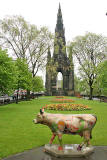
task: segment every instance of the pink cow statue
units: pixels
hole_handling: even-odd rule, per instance
[[[51,129],[52,133],[53,133],[49,143],[51,145],[56,135],[58,136],[59,144],[58,150],[63,150],[62,139],[62,134],[73,134],[73,135],[77,134],[84,137],[84,141],[79,145],[78,145],[77,149],[79,152],[86,143],[86,146],[90,146],[90,139],[92,138],[91,134],[92,130],[96,123],[97,119],[97,117],[95,115],[91,114],[58,114],[53,114],[44,112],[44,109],[40,109],[40,113],[38,113],[36,119],[35,119],[32,121],[36,124],[40,123],[41,124],[46,125]]]

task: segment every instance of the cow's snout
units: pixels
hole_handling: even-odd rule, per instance
[[[35,119],[33,119],[33,123],[35,123],[36,125],[37,121],[36,119]]]

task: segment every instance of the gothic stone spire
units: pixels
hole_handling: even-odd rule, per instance
[[[63,24],[63,22],[61,8],[60,4],[59,3],[59,7],[57,15],[57,21],[55,31],[54,51],[52,58],[49,49],[48,51],[47,61],[46,72],[46,95],[70,95],[74,94],[74,75],[73,65],[71,65],[70,60],[72,61],[72,54],[68,59],[66,52],[65,32]],[[56,84],[57,77],[57,73],[60,72],[61,72],[63,77],[63,89],[61,90],[57,90],[57,82]],[[51,58],[51,63],[49,63],[50,61]]]
[[[63,25],[63,21],[61,9],[60,3],[59,2],[59,7],[57,15],[57,22],[55,30],[56,37],[59,37],[57,38],[61,37],[63,40],[65,46],[65,30]]]
[[[54,49],[54,56],[53,54],[55,61],[62,55],[66,55],[66,47],[65,36],[65,32],[63,24],[63,20],[62,16],[61,7],[59,3],[59,7],[57,15],[57,21],[55,30],[55,34]]]

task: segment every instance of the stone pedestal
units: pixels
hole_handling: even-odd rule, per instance
[[[46,144],[44,148],[44,151],[56,157],[82,157],[90,155],[94,150],[94,147],[93,146],[87,147],[83,147],[80,152],[79,150],[78,152],[77,148],[79,144],[74,144],[70,145],[72,144],[63,145],[63,150],[59,151],[61,150],[58,150],[58,146],[60,145],[52,144],[53,145]]]

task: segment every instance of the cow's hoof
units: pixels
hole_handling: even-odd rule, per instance
[[[46,149],[43,149],[43,152],[46,152]]]
[[[79,145],[77,148],[78,151],[81,151],[82,147],[82,146]]]
[[[62,145],[61,147],[60,145],[58,148],[59,151],[62,151],[63,149]]]

